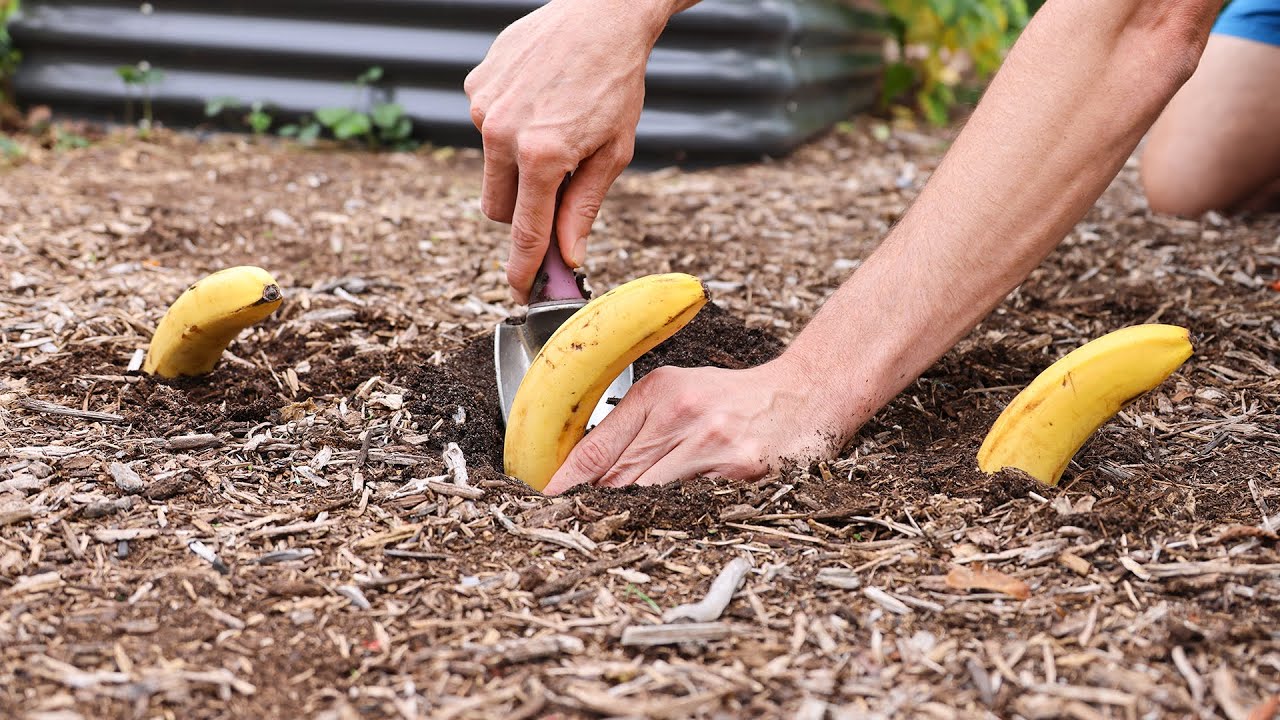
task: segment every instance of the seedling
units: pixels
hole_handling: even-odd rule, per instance
[[[383,78],[383,69],[375,65],[357,76],[354,83],[356,91],[351,105],[320,108],[312,114],[305,114],[296,121],[278,126],[276,132],[280,137],[293,138],[305,145],[312,145],[326,129],[336,140],[364,140],[370,148],[389,147],[397,149],[411,149],[416,146],[412,138],[412,123],[401,105],[385,100],[385,91],[373,86]],[[254,102],[242,120],[256,134],[261,135],[269,131],[276,120],[264,102]],[[215,118],[227,111],[241,108],[243,103],[237,98],[224,96],[207,99],[205,103],[205,116]]]
[[[14,162],[21,159],[25,156],[25,151],[23,147],[7,136],[0,135],[0,158],[7,162]]]
[[[152,88],[163,80],[163,72],[144,60],[135,65],[118,66],[116,72],[126,86],[128,93],[126,104],[126,119],[131,125],[133,121],[133,101],[132,92],[137,89],[142,97],[143,116],[139,124],[141,130],[144,137],[153,125],[152,98]]]
[[[351,106],[322,108],[316,111],[315,119],[339,140],[364,138],[370,147],[389,146],[399,149],[409,149],[414,145],[411,139],[412,123],[401,105],[386,101],[384,91],[372,86],[383,78],[383,69],[375,65],[359,75],[355,82],[356,93]]]

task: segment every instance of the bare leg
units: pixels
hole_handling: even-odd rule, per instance
[[[1196,72],[1172,100],[1150,132],[1142,160],[1142,180],[1151,208],[1157,212],[1193,216],[1212,210],[1228,211],[1280,209],[1280,46],[1229,36],[1212,34]]]

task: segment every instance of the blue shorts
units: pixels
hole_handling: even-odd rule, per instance
[[[1273,45],[1280,46],[1280,0],[1233,0],[1220,14],[1213,29],[1216,34],[1233,36]]]

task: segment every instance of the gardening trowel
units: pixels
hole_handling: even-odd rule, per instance
[[[565,263],[553,228],[548,249],[531,289],[527,313],[522,317],[511,317],[498,324],[495,334],[495,362],[498,391],[503,421],[507,421],[517,390],[534,359],[550,336],[572,315],[587,304],[588,298],[581,278]],[[633,367],[629,364],[610,385],[597,404],[588,423],[588,430],[599,423],[633,384]],[[564,187],[563,183],[557,195],[557,210]]]

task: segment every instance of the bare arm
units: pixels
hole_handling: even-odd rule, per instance
[[[792,361],[816,369],[834,345],[856,360],[854,366],[821,373],[850,411],[837,428],[846,437],[964,336],[1048,255],[1100,196],[1167,103],[1194,70],[1221,2],[1217,0],[1125,1],[1061,0],[1048,2],[1028,26],[959,137],[907,215],[866,262],[830,300],[788,350]]]
[[[546,490],[554,493],[583,482],[610,485],[662,483],[699,474],[754,477],[783,460],[831,456],[876,412],[986,316],[1052,250],[1102,193],[1170,98],[1194,70],[1221,0],[1050,0],[1030,23],[959,137],[909,212],[861,268],[840,288],[779,359],[758,369],[740,371],[663,369],[639,382],[608,418],[579,444]]]
[[[555,227],[563,259],[571,266],[580,266],[585,257],[587,236],[608,190],[632,158],[636,129],[644,97],[644,76],[649,54],[670,17],[698,0],[553,0],[510,26],[497,37],[484,60],[467,78],[464,86],[471,101],[472,120],[483,135],[484,155],[482,210],[491,219],[512,224],[507,276],[517,300],[524,302]],[[568,172],[574,172],[558,214],[555,210],[555,192]]]

